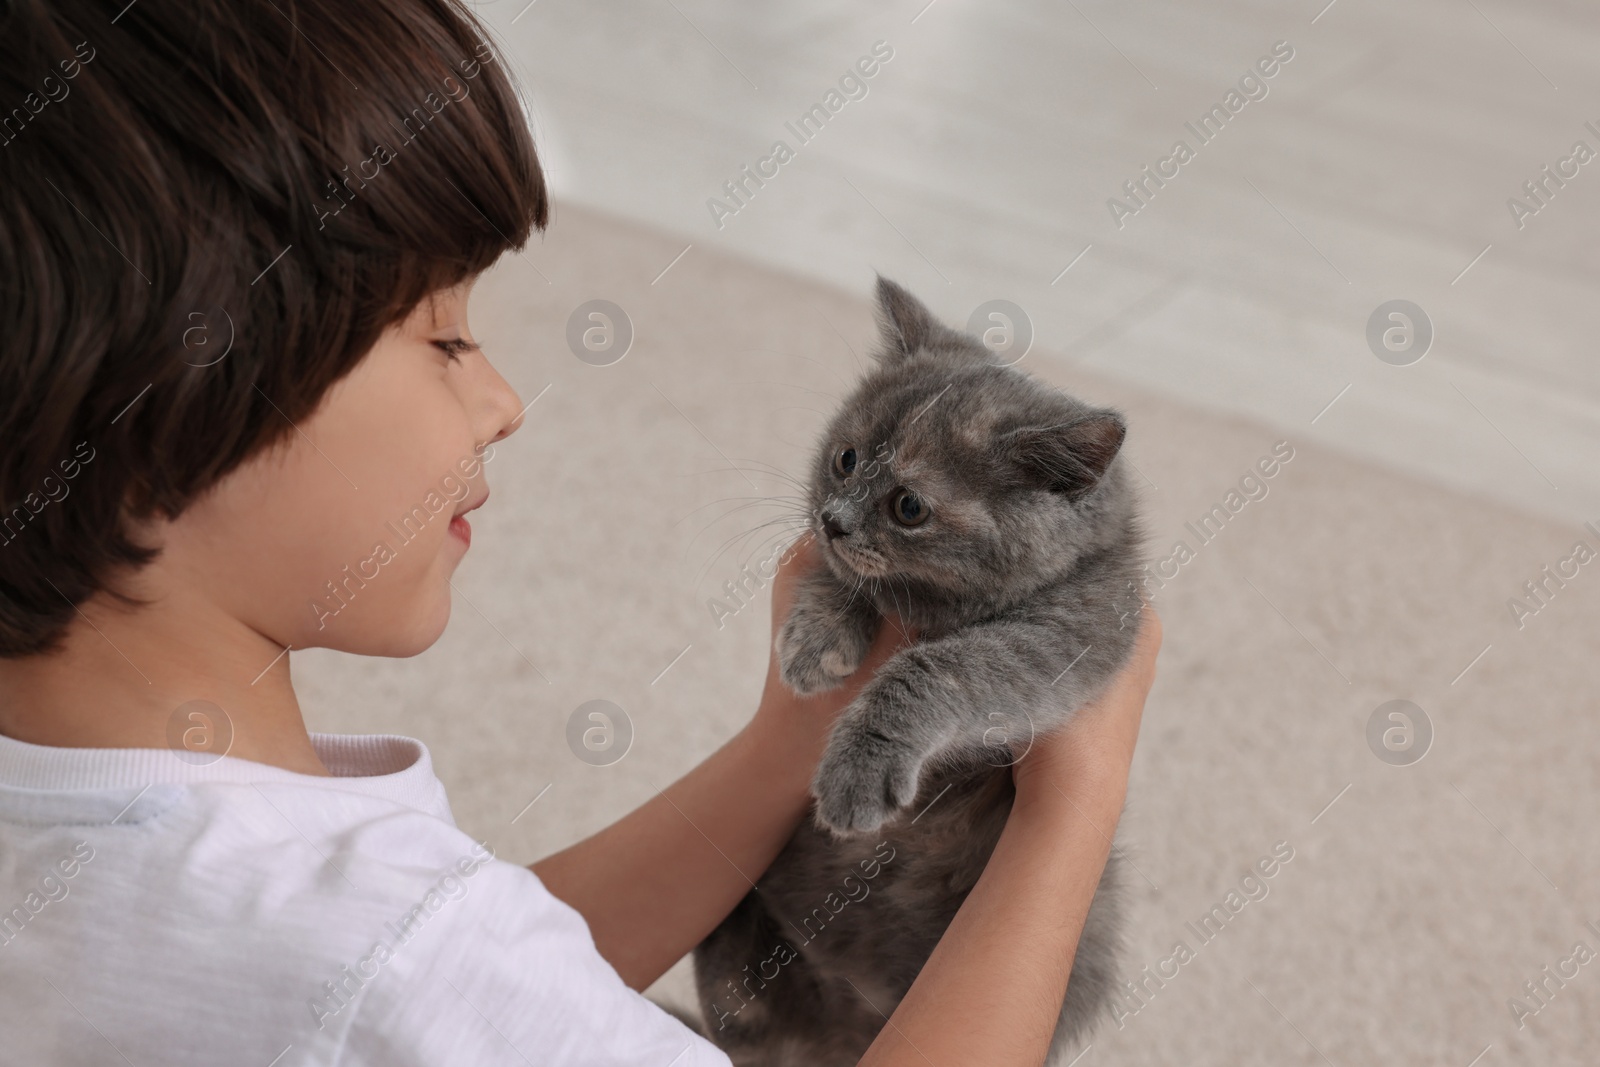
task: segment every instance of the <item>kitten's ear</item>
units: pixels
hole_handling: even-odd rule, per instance
[[[1046,488],[1062,492],[1071,500],[1077,500],[1097,486],[1120,449],[1126,433],[1125,421],[1116,411],[1100,410],[1051,426],[1022,428],[1002,435],[1001,442],[1006,454],[1022,471],[1025,477]]]
[[[877,318],[880,329],[881,344],[875,355],[880,363],[889,365],[911,357],[920,349],[936,342],[955,336],[954,332],[942,324],[924,304],[902,287],[879,274],[876,283]]]

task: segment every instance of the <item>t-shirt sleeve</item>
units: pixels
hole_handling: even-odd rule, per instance
[[[438,1067],[459,1064],[493,1067],[732,1067],[726,1054],[624,983],[612,966],[599,954],[583,916],[550,893],[530,869],[492,859],[465,878],[455,879],[420,905],[414,920],[392,925],[384,947],[365,968],[377,972],[350,1006],[355,1009],[338,1063],[346,1067]]]

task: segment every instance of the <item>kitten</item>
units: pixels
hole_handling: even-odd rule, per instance
[[[946,328],[904,288],[878,277],[879,364],[847,398],[827,429],[813,464],[811,524],[826,564],[804,578],[776,643],[783,681],[802,695],[834,687],[858,667],[887,611],[922,631],[917,642],[889,659],[837,721],[813,781],[814,809],[755,887],[694,952],[696,981],[708,1035],[742,1067],[855,1065],[913,981],[988,861],[1014,799],[1010,767],[1040,735],[1056,730],[1102,689],[1130,653],[1139,622],[1138,574],[1142,540],[1131,487],[1119,455],[1126,427],[1116,411],[1088,406],[1012,367],[1000,366],[978,339]],[[1113,1004],[1120,944],[1119,862],[1112,851],[1081,936],[1051,1053],[1062,1057]]]

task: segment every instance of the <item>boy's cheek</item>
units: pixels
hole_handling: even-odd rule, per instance
[[[409,655],[422,650],[437,637],[449,615],[450,575],[461,555],[448,526],[455,506],[444,494],[436,493],[433,499],[442,505],[437,512],[420,505],[391,518],[378,521],[369,539],[348,541],[345,557],[321,554],[311,569],[300,568],[304,591],[296,628],[302,636],[296,647],[319,646],[373,655]]]
[[[446,476],[448,458],[432,478],[412,478],[395,485],[394,471],[360,471],[357,491],[331,465],[348,456],[323,456],[308,448],[236,473],[242,476],[180,519],[198,524],[185,535],[180,554],[197,559],[201,574],[229,576],[206,583],[223,596],[228,611],[282,644],[296,648],[323,647],[371,655],[411,655],[436,639],[449,615],[450,575],[462,554],[449,529],[450,518],[474,487],[463,478]]]
[[[414,434],[409,448],[386,467],[363,472],[360,492],[323,480],[319,508],[299,510],[282,541],[293,580],[279,586],[297,590],[292,603],[278,607],[299,639],[286,635],[282,641],[300,649],[312,645],[371,655],[407,656],[422,651],[440,635],[450,615],[451,576],[465,549],[450,527],[454,514],[481,491],[482,471],[475,481],[461,476],[455,461],[472,455],[471,446],[451,440],[419,440]]]
[[[442,375],[437,357],[411,343],[383,342],[332,391],[303,428],[307,439],[292,440],[293,461],[279,468],[267,500],[254,505],[263,520],[278,527],[269,539],[282,562],[278,574],[265,574],[258,591],[272,602],[273,622],[282,642],[300,648],[316,646],[374,655],[412,655],[435,641],[450,613],[450,575],[462,556],[462,545],[450,531],[451,517],[477,490],[483,474],[479,463],[468,477],[458,461],[474,458],[471,435],[461,403]]]

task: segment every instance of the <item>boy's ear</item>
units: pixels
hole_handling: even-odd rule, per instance
[[[918,350],[958,335],[940,322],[924,304],[902,287],[879,274],[876,282],[877,312],[881,344],[875,355],[879,362],[887,366],[912,357]]]
[[[1002,452],[1020,471],[1024,479],[1041,487],[1061,492],[1075,502],[1097,486],[1120,450],[1126,431],[1124,419],[1115,411],[1101,410],[1056,425],[1041,427],[1025,427],[1000,436]]]

